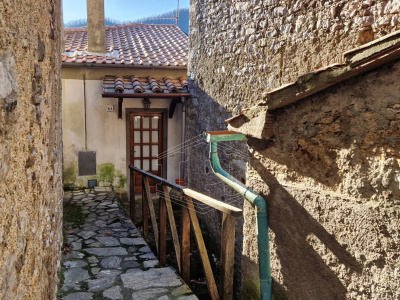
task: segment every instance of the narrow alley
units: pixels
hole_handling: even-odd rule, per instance
[[[58,299],[69,300],[110,299],[155,299],[166,300],[170,299],[187,300],[193,300],[197,298],[171,267],[162,268],[140,233],[125,214],[113,192],[93,192],[85,194],[82,190],[73,192],[65,192],[64,199],[64,231],[65,241],[62,259],[62,271]]]

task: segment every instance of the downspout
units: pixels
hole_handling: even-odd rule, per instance
[[[216,176],[240,194],[252,204],[256,208],[257,214],[258,241],[259,263],[260,284],[262,300],[272,300],[272,286],[270,260],[269,244],[268,223],[266,201],[258,194],[253,191],[231,175],[222,169],[218,155],[217,148],[217,143],[220,141],[231,141],[244,140],[246,137],[242,134],[238,134],[234,132],[226,131],[220,132],[205,132],[205,137],[207,142],[210,142],[210,152],[209,157],[211,166]]]
[[[87,118],[86,101],[86,81],[85,72],[83,72],[83,76],[84,94],[84,115],[85,133],[85,150],[87,150]]]
[[[186,127],[185,129],[186,123],[186,104],[185,97],[181,97],[182,110],[181,133],[181,154],[180,173],[180,178],[184,179],[184,173],[185,155],[185,141]]]

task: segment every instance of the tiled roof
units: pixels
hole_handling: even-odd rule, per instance
[[[187,84],[187,79],[183,77],[176,78],[165,77],[161,79],[156,79],[152,76],[144,77],[138,77],[134,75],[128,76],[116,76],[108,75],[103,78],[103,94],[110,94],[121,93],[122,95],[137,94],[161,94],[188,93]]]
[[[130,65],[158,67],[187,67],[188,57],[188,36],[175,25],[158,25],[136,24],[131,24],[106,26],[106,54],[95,54],[87,52],[87,27],[65,29],[65,51],[62,55],[62,62],[66,63],[77,64],[81,63],[102,64]]]

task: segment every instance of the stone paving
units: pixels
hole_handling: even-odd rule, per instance
[[[145,300],[149,299],[166,300],[191,300],[198,299],[170,266],[162,268],[140,233],[125,214],[113,192],[95,192],[89,193],[75,192],[65,192],[64,203],[82,215],[81,219],[70,221],[71,209],[64,209],[64,232],[67,249],[62,256],[62,270],[64,279],[59,288],[59,299],[68,300],[113,299],[124,299]]]

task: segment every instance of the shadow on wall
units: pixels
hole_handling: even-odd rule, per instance
[[[303,177],[310,178],[332,189],[357,197],[376,200],[400,199],[400,156],[398,150],[400,139],[400,87],[397,81],[400,71],[400,62],[393,62],[373,71],[358,76],[341,84],[328,89],[291,106],[275,111],[274,133],[275,137],[272,145],[261,154],[270,160],[272,169],[277,165],[285,167],[285,181],[301,182]]]
[[[186,117],[186,138],[189,142],[186,152],[186,174],[188,186],[200,192],[222,201],[240,208],[243,206],[243,199],[238,200],[237,194],[232,190],[213,174],[209,161],[209,144],[205,140],[202,135],[204,131],[213,131],[226,130],[226,125],[225,120],[233,116],[227,109],[220,105],[198,86],[198,83],[189,79],[190,89],[193,97],[188,101]],[[244,155],[242,151],[247,151],[247,147],[238,142],[236,143],[232,142],[224,150],[222,146],[218,149],[222,167],[240,180],[244,179],[246,166],[242,159]],[[207,210],[204,212],[198,211],[198,217],[209,233],[210,237],[218,248],[220,247],[221,233],[221,224],[222,216],[217,210]],[[241,270],[243,218],[237,218],[236,223],[235,254],[234,293],[234,299],[240,299],[241,280],[242,274]],[[236,156],[230,154],[234,152],[239,152]],[[198,138],[201,142],[196,142]],[[215,254],[219,257],[219,252]]]
[[[268,202],[268,210],[272,212],[269,220],[270,228],[275,234],[276,253],[280,262],[283,279],[287,294],[290,299],[346,299],[347,290],[337,276],[322,259],[320,254],[316,252],[309,242],[310,237],[316,238],[330,250],[336,257],[339,263],[347,268],[348,273],[361,273],[362,265],[336,240],[334,236],[325,230],[318,221],[313,218],[299,202],[290,195],[279,183],[271,173],[255,158],[251,156],[250,163],[260,176],[263,181],[268,185],[270,191],[269,195],[261,194]],[[282,288],[274,283],[274,292],[282,293]]]
[[[275,111],[274,133],[275,137],[273,141],[248,140],[249,146],[256,150],[250,160],[249,180],[251,186],[266,191],[262,195],[267,201],[270,214],[270,227],[275,235],[273,242],[273,272],[279,270],[278,280],[284,285],[289,299],[345,299],[356,294],[369,299],[374,294],[383,296],[386,290],[390,298],[398,288],[398,283],[385,278],[398,264],[398,248],[391,245],[397,245],[398,228],[393,221],[397,219],[396,206],[400,197],[400,157],[399,153],[400,131],[400,87],[397,82],[400,72],[400,63],[396,62],[354,78],[284,109]]]

